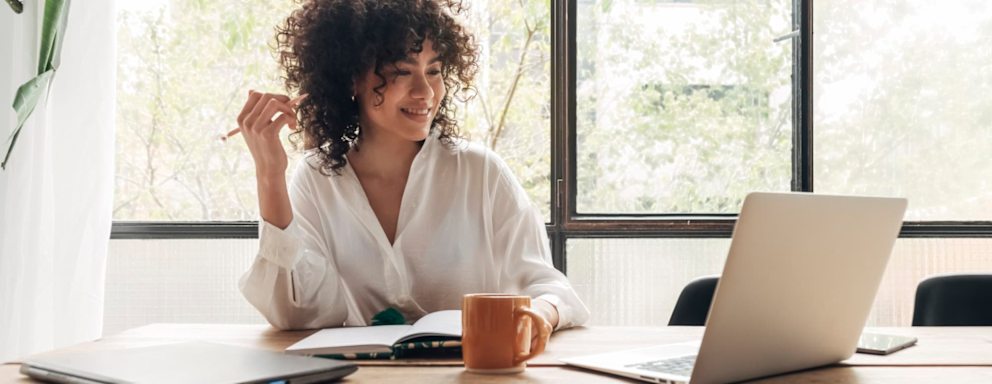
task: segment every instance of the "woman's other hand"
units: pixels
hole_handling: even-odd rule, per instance
[[[537,345],[542,334],[547,335],[547,339],[543,341],[546,343],[557,324],[559,320],[558,312],[556,307],[548,301],[541,299],[534,299],[532,302],[532,308],[546,320],[541,324],[532,321],[531,338],[531,346]],[[547,332],[541,332],[540,328],[544,328]]]

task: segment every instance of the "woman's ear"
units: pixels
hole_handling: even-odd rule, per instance
[[[370,69],[362,72],[352,77],[352,87],[351,91],[353,96],[359,97],[368,85],[369,79],[374,72],[374,71]]]

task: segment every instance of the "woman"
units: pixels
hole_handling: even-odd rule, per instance
[[[488,149],[459,140],[451,106],[452,91],[468,90],[476,70],[476,49],[472,37],[452,17],[452,6],[431,0],[306,0],[278,30],[278,47],[288,89],[306,96],[296,111],[288,96],[251,92],[237,122],[255,162],[261,218],[259,255],[239,284],[244,295],[276,328],[293,329],[368,325],[375,314],[392,307],[411,321],[433,311],[460,308],[462,294],[485,292],[519,293],[533,297],[533,306],[548,322],[540,326],[560,329],[584,323],[589,313],[564,276],[553,267],[542,221],[505,163]],[[290,137],[298,144],[300,137],[306,153],[286,186],[287,157],[277,134],[284,126],[299,130]]]

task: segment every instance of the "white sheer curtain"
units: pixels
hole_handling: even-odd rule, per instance
[[[0,171],[0,362],[15,360],[25,355],[100,337],[102,327],[105,263],[112,215],[113,183],[115,71],[115,5],[113,0],[77,0],[71,5],[59,69],[55,75],[50,94],[42,100],[22,131],[6,170]],[[34,76],[37,62],[43,0],[25,2],[24,14],[16,15],[4,4],[0,4],[0,40],[7,40],[0,44],[0,139],[5,146],[15,121],[11,103],[17,87]]]

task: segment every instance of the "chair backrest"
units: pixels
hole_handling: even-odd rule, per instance
[[[680,325],[681,326],[701,326],[705,325],[715,290],[719,280],[719,276],[703,276],[692,281],[684,287],[678,299],[669,322],[670,326]]]
[[[913,321],[913,326],[992,326],[992,274],[962,274],[931,277],[919,283],[916,293]]]

